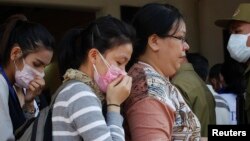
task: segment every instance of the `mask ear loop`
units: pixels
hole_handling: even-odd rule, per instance
[[[22,71],[18,69],[16,63],[15,59],[13,62],[14,62],[15,68],[17,70]],[[18,56],[19,59],[22,55],[22,51]],[[22,59],[23,63],[24,66],[25,64],[25,63],[24,59]]]
[[[18,68],[17,68],[15,60],[13,61],[15,68],[15,70],[18,70]]]
[[[18,69],[16,63],[15,59],[13,62],[16,70],[22,71]],[[24,66],[26,64],[24,60],[25,59],[22,59],[23,63]]]
[[[26,63],[24,59],[22,59],[24,67],[26,64]]]
[[[99,72],[98,72],[96,67],[94,63],[93,66],[94,70],[98,75],[99,77]]]
[[[95,22],[94,24],[93,27],[94,25],[94,30],[92,31],[91,36],[92,47],[94,47],[94,34],[97,33],[97,37],[98,35],[101,39],[101,34],[97,24]],[[110,65],[109,64],[106,60],[105,58],[104,60],[104,58],[100,52],[97,53],[100,55],[100,56],[103,62],[104,62],[108,69],[110,69]]]
[[[108,69],[110,68],[110,65],[102,55],[103,54],[101,54],[98,52],[103,62],[104,62]]]

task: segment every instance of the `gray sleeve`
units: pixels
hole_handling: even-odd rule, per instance
[[[71,88],[73,89],[67,92],[71,94],[71,96],[68,101],[68,107],[64,108],[60,107],[55,107],[56,103],[55,102],[53,113],[53,126],[54,130],[58,130],[52,134],[55,139],[55,134],[60,135],[64,131],[68,132],[72,137],[76,132],[85,141],[101,140],[106,141],[124,141],[124,132],[122,127],[122,123],[123,119],[120,113],[112,112],[107,112],[107,122],[106,122],[102,113],[102,106],[100,101],[92,91],[88,90],[83,85],[79,85]],[[59,123],[55,121],[58,119],[70,119],[65,121],[60,120],[60,123],[65,125],[65,129],[59,129],[63,125],[58,125]],[[62,138],[66,137],[60,136],[62,137],[57,136],[56,139]],[[76,129],[73,130],[67,127],[73,127]],[[70,122],[70,126],[66,126],[66,125]],[[65,109],[67,111],[61,111]]]
[[[9,113],[8,101],[9,93],[7,84],[3,82],[3,81],[0,77],[0,140],[3,141],[14,141],[13,129],[11,119]],[[1,78],[1,74],[0,76]]]
[[[94,110],[89,110],[89,112],[78,117],[73,120],[74,124],[75,125],[76,125],[78,131],[81,135],[83,137],[84,141],[103,140],[112,141],[123,141],[124,137],[122,125],[122,118],[120,114],[115,112],[108,112],[107,115],[107,121],[106,123],[101,109],[100,102],[97,98],[98,97],[85,97],[80,100],[79,103],[75,103],[69,107],[70,115],[74,114],[79,111],[85,109],[90,109],[92,108]]]
[[[123,126],[122,128],[123,118],[119,113],[115,112],[108,112],[107,115],[107,126],[109,127],[111,135],[113,140],[120,140],[125,136]]]

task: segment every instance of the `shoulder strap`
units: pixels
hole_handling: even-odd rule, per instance
[[[80,81],[74,80],[69,80],[61,85],[52,96],[51,99],[50,105],[46,108],[45,108],[40,112],[45,112],[38,115],[43,117],[41,117],[40,121],[39,119],[35,120],[33,128],[33,131],[31,136],[31,140],[48,141],[52,141],[52,112],[53,106],[55,102],[57,96],[66,85],[77,82],[81,82]],[[42,135],[37,135],[38,132],[40,132],[40,129],[37,133],[37,128],[44,128],[42,129],[43,133]],[[44,124],[43,127],[38,127],[39,125],[40,124]],[[45,119],[43,118],[41,118],[44,117],[45,115]]]
[[[74,80],[70,80],[66,82],[61,85],[53,95],[51,98],[51,102],[48,108],[49,108],[48,111],[47,117],[45,123],[44,127],[44,131],[42,132],[44,132],[43,141],[51,141],[53,140],[52,137],[53,139],[52,134],[52,109],[55,102],[55,100],[57,96],[63,88],[65,88],[66,85],[77,82],[81,82],[80,81]]]
[[[15,139],[19,139],[28,129],[29,128],[31,128],[31,131],[28,133],[27,131],[28,136],[29,136],[31,141],[36,140],[43,141],[39,138],[43,138],[44,141],[51,141],[52,139],[52,128],[51,130],[52,124],[52,110],[55,100],[57,96],[63,88],[67,85],[71,83],[78,82],[77,80],[71,80],[62,84],[53,95],[51,98],[51,102],[50,105],[40,111],[38,117],[34,118],[33,119],[28,121],[19,128],[17,130],[15,133],[15,134],[17,138]],[[41,130],[43,132],[40,136],[40,134]],[[37,135],[38,133],[39,135]],[[40,125],[41,124],[43,125]]]

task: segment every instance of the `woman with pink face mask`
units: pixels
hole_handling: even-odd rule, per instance
[[[66,140],[71,140],[78,141],[82,140],[87,141],[100,140],[113,141],[111,140],[124,141],[124,131],[122,127],[123,118],[120,114],[120,106],[129,95],[131,87],[132,81],[131,77],[127,76],[124,68],[130,59],[132,52],[132,42],[134,35],[134,31],[131,27],[120,21],[110,16],[106,16],[98,19],[93,22],[85,29],[73,29],[67,33],[63,39],[60,47],[58,50],[58,55],[59,69],[63,77],[63,85],[59,88],[60,90],[54,104],[52,115],[53,136],[53,140],[57,141]],[[104,112],[103,108],[108,110]]]
[[[41,94],[42,89],[45,85],[44,76],[44,70],[45,66],[49,64],[53,55],[53,51],[54,39],[44,26],[39,24],[28,21],[24,15],[14,15],[9,18],[6,21],[0,28],[0,97],[0,140],[16,140],[18,136],[14,137],[13,133],[30,118],[34,117],[36,112],[35,101],[35,97]],[[25,93],[19,97],[14,88],[14,84],[17,89],[22,89]],[[21,96],[24,100],[23,102],[19,101]]]

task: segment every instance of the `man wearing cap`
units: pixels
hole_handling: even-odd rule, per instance
[[[248,67],[247,68],[244,74],[247,82],[246,95],[245,100],[246,98],[245,108],[247,115],[247,120],[249,125],[250,123],[250,3],[243,3],[238,6],[231,19],[218,20],[214,23],[218,26],[229,29],[231,33],[231,35],[228,42],[227,48],[229,52],[231,57],[237,61],[242,63],[246,63]]]

